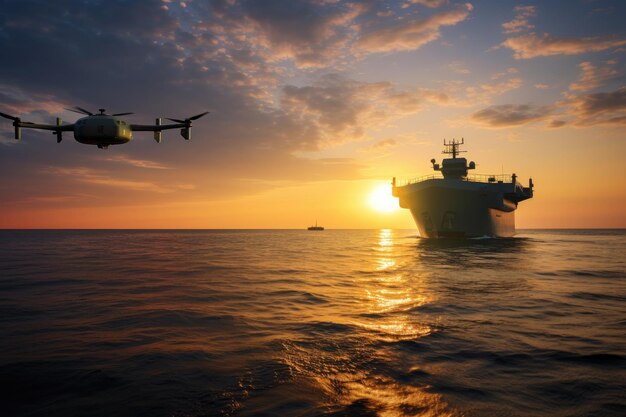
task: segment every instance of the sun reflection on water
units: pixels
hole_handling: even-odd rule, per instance
[[[286,352],[286,362],[296,375],[303,376],[316,385],[323,393],[326,399],[324,407],[328,411],[351,411],[348,415],[374,415],[382,417],[423,416],[439,416],[450,417],[458,415],[447,403],[440,394],[428,392],[426,384],[400,384],[394,377],[381,372],[370,364],[374,362],[390,360],[384,354],[367,344],[363,344],[351,355],[332,349],[334,344],[320,341],[321,346],[314,352],[308,348],[291,344],[285,346]]]
[[[418,416],[450,416],[455,415],[441,395],[427,391],[428,384],[413,375],[412,371],[420,362],[418,355],[409,364],[399,360],[397,356],[407,357],[399,342],[413,341],[430,335],[434,330],[427,319],[420,314],[419,307],[434,300],[428,289],[428,274],[419,271],[404,269],[411,265],[406,258],[414,253],[414,246],[410,247],[409,252],[393,230],[383,229],[378,232],[376,242],[370,249],[371,253],[366,264],[355,267],[356,293],[347,295],[343,301],[347,303],[338,316],[326,318],[326,322],[346,324],[346,330],[327,333],[322,337],[315,335],[300,341],[284,343],[284,361],[295,376],[302,376],[319,388],[325,399],[325,411],[342,413],[347,411],[349,415],[374,415],[383,417]],[[395,373],[408,376],[412,382],[402,382]]]
[[[394,231],[390,229],[380,229],[378,236],[378,245],[373,248],[379,255],[374,258],[374,268],[376,272],[373,276],[362,280],[363,292],[363,306],[368,312],[373,314],[388,313],[384,318],[378,317],[370,323],[357,323],[361,326],[378,331],[389,332],[393,335],[403,337],[419,337],[430,333],[428,326],[416,324],[415,314],[409,314],[422,305],[430,301],[428,297],[423,290],[423,283],[418,275],[412,274],[402,270],[398,260],[401,255],[396,252]]]

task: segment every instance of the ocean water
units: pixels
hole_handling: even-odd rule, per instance
[[[626,230],[526,230],[513,239],[423,240],[412,230],[328,230],[321,232],[288,230],[218,231],[0,231],[0,415],[10,416],[625,416],[626,408]]]

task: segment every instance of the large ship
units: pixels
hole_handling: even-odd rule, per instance
[[[466,158],[456,157],[462,151],[458,148],[465,142],[454,140],[448,142],[444,141],[444,153],[453,156],[443,160],[441,166],[433,158],[431,162],[435,174],[411,180],[402,185],[398,185],[394,176],[392,184],[393,196],[398,197],[401,208],[409,208],[422,238],[454,237],[512,237],[515,233],[515,212],[519,202],[533,197],[533,181],[529,178],[529,186],[525,187],[518,181],[515,172],[511,175],[468,175],[468,170],[474,170],[476,165],[472,160],[468,165]]]

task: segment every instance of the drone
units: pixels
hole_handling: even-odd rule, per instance
[[[57,117],[55,125],[40,124],[23,121],[18,117],[0,112],[0,116],[12,120],[15,131],[15,140],[21,140],[21,128],[49,130],[56,135],[58,144],[63,140],[63,132],[73,131],[75,140],[81,144],[96,145],[101,149],[107,149],[109,145],[125,144],[133,139],[133,132],[140,131],[154,131],[154,138],[157,143],[161,142],[162,130],[181,128],[180,133],[185,140],[190,140],[192,131],[192,121],[197,120],[210,112],[205,112],[182,120],[178,119],[166,118],[174,124],[162,124],[162,118],[156,118],[155,125],[144,125],[130,124],[118,117],[134,114],[130,112],[122,113],[106,114],[104,109],[99,109],[100,114],[96,114],[77,106],[73,108],[66,108],[66,110],[85,115],[73,124],[62,124],[62,120]]]

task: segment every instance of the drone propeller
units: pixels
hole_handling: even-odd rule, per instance
[[[90,116],[94,114],[93,113],[83,108],[76,106],[75,107],[75,108]]]
[[[18,117],[12,116],[8,114],[0,112],[0,116],[1,116],[8,119],[15,121],[20,121],[20,118]]]
[[[200,118],[209,113],[208,111],[203,113],[202,113],[191,117],[186,120],[196,120]]]
[[[132,112],[126,112],[124,113],[120,113],[112,114],[112,116],[122,116],[135,114]]]
[[[200,118],[209,113],[208,111],[191,117],[184,120],[169,118],[166,119],[177,123],[187,123],[191,121],[196,120]]]
[[[71,111],[77,113],[86,115],[91,116],[93,115],[93,113],[80,107],[76,106],[73,108],[65,108],[65,110]]]

